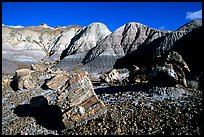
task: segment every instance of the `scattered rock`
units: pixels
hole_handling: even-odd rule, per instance
[[[32,64],[31,67],[32,70],[41,72],[45,72],[47,68],[48,67],[46,67],[42,64]]]
[[[7,78],[6,79],[2,79],[2,86],[5,86],[3,87],[8,86],[9,86],[12,80]]]

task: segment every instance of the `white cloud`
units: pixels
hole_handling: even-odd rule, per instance
[[[2,24],[2,26],[5,26],[15,28],[23,28],[24,26],[19,25],[15,26]]]
[[[166,27],[163,26],[159,27],[159,30],[164,30],[165,28]]]
[[[190,11],[186,13],[186,19],[192,19],[190,20],[197,19],[202,19],[202,10],[197,11],[193,12]]]

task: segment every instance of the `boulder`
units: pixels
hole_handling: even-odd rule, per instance
[[[98,98],[95,92],[91,81],[87,72],[80,69],[76,69],[72,71],[67,72],[59,69],[54,70],[51,68],[46,68],[46,66],[32,65],[33,70],[27,69],[23,69],[17,70],[13,80],[20,90],[26,89],[39,90],[48,90],[48,88],[54,92],[54,98],[49,96],[45,98],[45,97],[41,95],[36,97],[33,97],[30,101],[30,106],[36,108],[40,107],[47,106],[49,101],[53,98],[53,105],[58,105],[62,112],[62,120],[66,128],[75,128],[73,127],[88,121],[89,120],[97,117],[103,114],[107,111],[105,104],[100,100]]]
[[[157,76],[156,75],[160,77],[161,76],[167,78],[166,80],[168,81],[169,80],[174,83],[176,84],[180,84],[186,87],[187,87],[187,81],[186,83],[185,73],[189,73],[190,71],[190,70],[187,64],[183,59],[181,55],[178,52],[172,51],[169,52],[163,55],[157,65],[159,66],[155,66],[153,74],[153,76]]]

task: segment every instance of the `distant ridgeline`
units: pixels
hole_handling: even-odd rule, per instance
[[[14,28],[6,26],[2,26],[2,57],[8,61],[20,61],[41,62],[48,63],[57,61],[59,63],[54,67],[64,69],[72,69],[76,67],[81,67],[92,73],[97,72],[103,72],[108,71],[114,68],[122,68],[127,67],[133,64],[138,65],[145,65],[150,63],[154,60],[156,60],[164,54],[171,51],[175,51],[180,54],[192,70],[203,69],[200,63],[194,63],[204,55],[201,54],[202,34],[202,20],[193,20],[190,22],[185,24],[176,30],[175,31],[161,30],[155,29],[136,22],[131,22],[124,25],[112,32],[110,32],[106,25],[98,22],[96,22],[84,27],[75,25],[73,26],[56,27],[54,28],[50,27],[46,24],[42,24],[38,26],[33,26],[18,28]]]

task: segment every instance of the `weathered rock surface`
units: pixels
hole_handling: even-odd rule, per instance
[[[73,128],[73,126],[77,126],[89,120],[97,117],[106,112],[106,108],[103,102],[99,100],[97,96],[94,91],[93,86],[90,80],[87,76],[87,73],[81,72],[83,73],[71,74],[72,75],[66,84],[68,84],[67,85],[66,89],[65,89],[58,91],[58,104],[62,110],[63,114],[63,118],[62,120],[64,123],[66,128]]]
[[[146,44],[146,43],[140,45],[136,50],[124,57],[118,60],[115,65],[117,67],[123,66],[123,67],[127,66],[131,64],[142,64],[140,63],[146,64],[150,63],[154,59],[160,57],[164,54],[174,50],[175,51],[182,55],[182,56],[187,63],[190,64],[191,64],[191,62],[185,59],[190,55],[187,54],[194,54],[192,53],[188,53],[192,50],[194,52],[195,56],[197,56],[196,54],[200,53],[199,48],[200,50],[201,45],[199,43],[203,42],[201,38],[202,32],[201,33],[202,26],[199,26],[195,28],[191,28],[191,31],[174,31],[170,33],[169,33],[165,36],[160,37],[156,39],[151,42]],[[196,47],[194,46],[196,43]],[[134,57],[134,61],[133,59]]]
[[[56,47],[58,47],[57,53],[58,51],[61,55],[61,53],[65,48],[67,48],[70,43],[72,38],[76,36],[74,35],[77,35],[78,31],[79,31],[83,28],[80,26],[68,26],[64,28],[56,28],[62,30],[62,32],[61,36],[59,40],[56,44]]]
[[[178,29],[176,30],[181,31],[190,31],[200,26],[202,26],[202,20],[193,20],[185,24]]]
[[[101,23],[95,22],[86,27],[81,28],[72,39],[69,45],[62,53],[60,59],[62,59],[67,56],[73,54],[81,53],[89,51],[91,49],[96,46],[96,44],[102,40],[104,38],[111,33],[107,27],[103,24]]]
[[[181,67],[181,68],[187,72],[190,72],[190,70],[187,64],[183,59],[181,55],[177,52],[173,51],[172,51],[168,53],[166,57],[166,61],[169,63],[175,63]]]
[[[104,39],[98,43],[96,47],[89,51],[87,55],[83,61],[83,63],[86,63],[92,60],[96,57],[103,53],[103,54],[108,55],[124,56],[125,55],[137,49],[137,47],[143,43],[148,43],[159,37],[163,36],[169,33],[171,31],[166,31],[153,29],[146,26],[142,24],[134,22],[133,22],[126,24],[119,28],[114,32],[109,35]]]
[[[130,67],[129,68],[130,74],[129,72],[128,82],[136,84],[147,83],[149,81],[148,77],[149,77],[148,73],[145,68],[139,68],[138,66],[134,65],[133,65]]]
[[[48,88],[55,90],[57,90],[63,87],[68,79],[68,74],[65,72],[64,72],[60,74],[56,74],[53,79],[52,77],[51,80],[49,80],[46,84]]]
[[[63,48],[63,51],[68,43],[69,44],[70,40],[74,35],[76,32],[80,27],[75,27],[75,26],[67,28],[62,29],[54,29],[44,24],[37,26],[33,26],[21,28],[14,28],[3,26],[2,27],[2,39],[3,51],[6,53],[2,55],[7,59],[12,60],[17,60],[24,61],[26,60],[25,56],[26,57],[31,61],[40,61],[43,59],[52,55],[57,51],[61,53]],[[59,60],[59,56],[58,54],[58,58],[54,58]],[[22,56],[22,58],[20,58],[17,56]],[[13,57],[15,56],[18,57],[18,58]],[[7,54],[11,54],[12,55],[7,55]],[[64,37],[66,37],[66,41]],[[13,52],[12,54],[9,52]],[[69,35],[66,34],[68,33]]]
[[[172,83],[176,85],[176,84],[180,84],[186,87],[187,87],[186,79],[185,78],[185,74],[179,66],[175,64],[166,64],[163,66],[158,66],[154,68],[152,73],[152,77],[160,77],[156,80],[161,80],[163,84],[170,83]],[[154,78],[153,80],[155,80]]]
[[[158,86],[158,85],[162,86],[163,85],[170,86],[174,86],[177,84],[183,85],[183,86],[187,87],[186,74],[190,74],[190,70],[187,64],[183,59],[181,55],[174,51],[172,51],[167,53],[162,56],[157,60],[152,61],[152,63],[146,66],[141,66],[141,68],[135,65],[128,67],[129,71],[130,71],[129,76],[127,80],[128,83],[138,84],[151,83]]]

